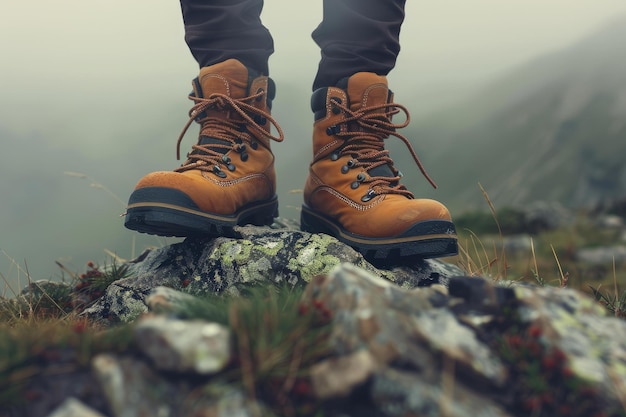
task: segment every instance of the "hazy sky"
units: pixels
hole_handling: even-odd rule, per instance
[[[186,97],[198,69],[185,44],[179,2],[152,0],[0,0],[0,128],[26,135],[35,132],[62,152],[66,149],[94,158],[114,158],[133,137],[145,136],[152,122],[173,109],[180,109],[180,123],[159,134],[164,142],[140,157],[138,165],[158,162],[160,169],[171,169],[175,164],[173,154],[175,139],[183,123],[190,104]],[[419,108],[411,109],[413,117],[423,115],[537,56],[569,46],[626,12],[626,0],[408,0],[406,20],[401,33],[402,50],[397,67],[389,78],[398,99],[403,94],[423,98]],[[288,154],[310,136],[309,87],[315,74],[320,52],[309,36],[321,17],[321,0],[266,0],[263,21],[274,35],[276,51],[270,61],[271,74],[277,83],[279,99],[282,85],[302,95],[302,99],[292,103],[277,103],[283,114],[277,115],[279,122],[286,117],[308,121],[297,133],[292,131],[280,150]],[[22,158],[29,163],[50,164],[30,143],[20,144],[19,155],[0,155],[6,158]],[[24,242],[38,240],[42,231],[31,226],[16,226]],[[64,232],[52,217],[45,232],[52,239]],[[130,178],[122,189],[114,190],[123,198],[138,178]],[[16,247],[9,252],[18,260],[34,257]],[[123,231],[116,207],[113,212],[115,233]],[[0,229],[0,248],[5,248],[11,239]],[[18,201],[26,190],[16,190],[14,194],[2,197]],[[65,166],[48,175],[63,177],[62,171],[77,169]],[[70,255],[73,249],[67,248],[61,254]],[[97,178],[108,185],[111,178]],[[62,210],[71,211],[71,201]],[[0,171],[6,179],[12,174]],[[40,216],[53,216],[48,210]],[[49,202],[41,201],[42,209]]]
[[[151,98],[179,97],[182,103],[197,68],[184,43],[179,3],[175,1],[141,0],[34,0],[22,2],[7,0],[0,2],[0,53],[2,57],[0,84],[0,124],[15,130],[28,131],[32,114],[24,110],[31,108],[34,100],[39,104],[38,114],[50,129],[63,129],[70,117],[82,117],[87,102],[97,111],[99,102],[119,102],[117,110],[121,113],[141,105]],[[487,80],[505,69],[519,64],[539,54],[565,46],[588,34],[615,16],[626,13],[626,0],[439,0],[424,1],[408,0],[407,17],[401,33],[402,49],[397,68],[390,77],[397,84],[408,85],[426,99],[425,111],[457,93]],[[320,54],[309,35],[321,18],[321,0],[267,0],[262,18],[274,35],[276,51],[270,62],[272,74],[280,86],[281,80],[311,84]]]

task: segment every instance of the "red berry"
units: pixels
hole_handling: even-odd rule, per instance
[[[532,341],[528,343],[528,349],[530,353],[536,356],[540,355],[541,353],[541,347],[537,342],[533,341]]]
[[[182,282],[182,286],[185,287],[187,287],[191,282],[191,280],[189,279],[184,279]]]
[[[512,336],[508,336],[507,340],[509,345],[512,347],[517,348],[522,344],[522,340],[520,336],[518,335],[510,335]]]
[[[555,361],[560,364],[564,362],[566,358],[566,357],[565,353],[561,350],[557,348],[555,348],[552,353],[552,355]]]
[[[302,379],[298,379],[294,384],[293,388],[293,392],[298,395],[302,395],[302,396],[310,394],[311,390],[311,388],[310,384],[306,381]]]
[[[542,335],[542,331],[540,327],[535,325],[529,327],[528,332],[529,336],[533,338],[538,338]]]
[[[523,404],[525,409],[530,411],[538,409],[540,405],[540,399],[534,396],[533,396],[526,399],[525,399]]]
[[[547,370],[550,371],[554,369],[557,363],[557,361],[551,356],[544,356],[542,359],[542,367]]]
[[[73,324],[72,328],[75,333],[80,333],[78,334],[84,333],[87,327],[87,322],[84,320],[80,320],[82,321],[78,321]]]
[[[94,268],[95,265],[93,261],[89,261],[88,260],[87,265],[89,268]]]

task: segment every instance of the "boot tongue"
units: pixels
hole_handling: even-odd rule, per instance
[[[364,108],[384,104],[388,102],[388,95],[389,91],[386,77],[378,75],[374,73],[360,72],[353,75],[348,79],[347,86],[347,92],[350,102],[350,108],[354,111]],[[384,108],[375,110],[375,113],[384,113]]]
[[[198,77],[193,83],[193,93],[196,97],[207,98],[212,94],[218,93],[227,95],[235,99],[240,99],[247,96],[248,80],[248,68],[236,59],[230,59],[223,62],[210,66],[202,68]],[[202,134],[199,139],[199,145],[208,145],[217,144],[228,145],[230,142],[220,139],[210,137]],[[212,117],[224,119],[232,119],[230,112],[226,111],[207,110],[206,117]],[[221,153],[226,153],[228,149],[221,147],[211,147],[212,150]]]
[[[239,61],[234,59],[230,59],[223,62],[210,66],[201,68],[197,83],[193,83],[194,93],[199,97],[204,97],[208,98],[211,94],[218,93],[227,95],[235,99],[240,99],[246,97],[248,82],[248,69]]]
[[[364,72],[359,72],[348,78],[346,90],[350,101],[350,110],[355,111],[369,107],[385,104],[389,101],[389,91],[386,77],[374,73]],[[368,170],[369,176],[395,177],[394,173],[388,163]],[[385,109],[381,108],[376,110],[372,110],[372,114],[384,114]]]

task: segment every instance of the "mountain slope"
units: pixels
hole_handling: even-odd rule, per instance
[[[521,205],[537,200],[557,200],[568,206],[588,206],[604,200],[626,195],[626,164],[622,163],[626,152],[626,41],[626,17],[568,49],[539,59],[495,82],[484,91],[457,107],[449,109],[413,128],[411,136],[427,138],[431,142],[424,145],[426,165],[437,180],[442,191],[425,193],[446,201],[453,208],[484,205],[483,197],[476,184],[481,182],[496,205]],[[424,187],[420,177],[408,185],[417,188]]]

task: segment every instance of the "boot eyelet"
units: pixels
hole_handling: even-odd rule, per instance
[[[221,178],[226,178],[227,176],[227,174],[221,170],[221,169],[218,165],[214,165],[212,170],[214,174]]]
[[[231,158],[229,156],[225,155],[223,155],[221,159],[225,164],[229,164],[231,162]]]
[[[253,119],[255,123],[256,123],[262,126],[266,124],[267,120],[265,117],[259,115],[255,115]]]
[[[343,165],[341,168],[342,175],[343,174],[347,174],[349,171],[349,167],[347,165]]]
[[[227,169],[232,172],[233,171],[235,171],[236,167],[234,164],[230,163],[227,165]]]
[[[335,152],[334,152],[330,155],[330,159],[333,161],[337,161],[339,158],[339,154]]]
[[[352,189],[356,189],[360,186],[360,182],[356,181],[352,183],[351,182],[351,187]]]
[[[376,196],[376,193],[372,190],[370,189],[366,194],[362,196],[361,201],[363,202],[367,202],[369,201]]]
[[[347,163],[348,168],[352,168],[356,165],[356,161],[355,161],[351,159]]]
[[[329,136],[331,136],[340,132],[340,127],[337,125],[332,125],[326,129],[326,134]]]
[[[250,145],[253,150],[259,149],[258,148],[258,143],[254,141],[250,143]]]
[[[336,115],[341,113],[342,110],[338,107],[336,106],[342,104],[342,102],[341,98],[337,97],[332,97],[331,96],[330,101],[333,105],[331,112]]]
[[[264,93],[264,92],[263,88],[259,88],[256,93],[257,94]],[[256,98],[255,101],[260,102],[263,98],[263,96],[260,96]]]
[[[361,173],[359,173],[356,178],[358,182],[363,182],[366,178],[365,174]]]
[[[242,161],[244,162],[248,160],[249,155],[245,152],[242,152],[240,156],[241,160]]]
[[[242,143],[239,143],[235,150],[240,153],[241,153],[245,152],[246,148],[246,145]]]

